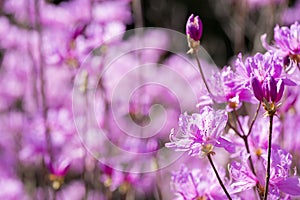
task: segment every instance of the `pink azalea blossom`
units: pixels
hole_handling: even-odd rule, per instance
[[[174,198],[177,200],[189,200],[204,199],[208,199],[212,200],[213,199],[218,200],[227,199],[222,189],[218,183],[213,172],[210,168],[195,169],[189,170],[186,166],[182,165],[179,171],[173,173],[171,179],[171,187],[176,197]],[[227,182],[225,176],[225,172],[222,170],[220,170],[222,179]]]
[[[222,147],[231,152],[234,151],[231,147],[230,143],[226,139],[221,136],[224,129],[226,125],[228,118],[226,112],[221,110],[215,111],[210,107],[206,106],[201,109],[199,113],[193,113],[191,116],[186,113],[182,114],[179,119],[179,132],[176,134],[173,128],[170,135],[170,142],[166,144],[166,147],[173,148],[178,151],[189,151],[190,156],[202,156],[208,153],[210,153],[215,146]]]
[[[292,162],[292,156],[288,153],[277,146],[274,145],[272,148],[271,161],[271,166],[270,189],[269,191],[271,199],[275,198],[278,199],[283,195],[300,196],[300,181],[299,177],[289,175]],[[266,165],[266,154],[262,155],[263,160],[257,162],[263,162],[259,164],[263,164],[264,168],[256,168],[260,170],[256,171],[257,176],[254,175],[251,170],[247,163],[247,159],[248,155],[245,153],[242,157],[242,162],[232,162],[229,169],[231,176],[234,180],[232,186],[236,192],[240,192],[245,190],[249,190],[259,184],[259,188],[263,188],[265,183]]]

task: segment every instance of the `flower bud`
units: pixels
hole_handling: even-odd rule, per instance
[[[199,16],[195,16],[192,14],[189,18],[186,25],[186,33],[189,37],[195,41],[199,41],[202,35],[203,26],[202,23],[201,18],[200,20]]]
[[[202,22],[199,17],[200,16],[195,16],[192,14],[189,18],[186,25],[186,31],[188,42],[190,49],[188,53],[193,53],[193,52],[198,50],[200,45],[200,39],[202,35],[202,33],[203,27]]]
[[[251,81],[252,89],[253,87],[254,96],[260,101],[262,101],[264,96],[262,89],[261,84],[257,78],[256,77],[252,77]]]
[[[283,94],[284,88],[284,84],[281,78],[277,82],[273,77],[269,75],[263,81],[259,81],[256,77],[252,77],[251,82],[252,87],[253,89],[254,95],[259,101],[263,101],[264,98],[267,102],[272,102],[274,103],[279,102]]]
[[[275,102],[281,101],[279,100],[282,98],[284,89],[284,83],[282,79],[280,79],[277,83],[277,94]]]
[[[270,76],[269,76],[267,77],[263,80],[262,85],[263,96],[269,103],[270,101],[270,99],[274,99],[274,96],[276,99],[276,81],[274,85],[274,82],[273,81]],[[275,90],[274,91],[274,87],[275,85]],[[272,96],[273,98],[270,97]]]

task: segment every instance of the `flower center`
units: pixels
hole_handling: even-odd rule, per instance
[[[264,97],[263,99],[263,106],[266,111],[267,112],[263,115],[268,116],[273,116],[276,112],[278,108],[279,108],[281,104],[280,103],[276,105],[274,102],[269,103],[269,101],[268,103]]]
[[[265,196],[264,195],[264,191],[265,191],[264,185],[263,187],[261,184],[258,184],[258,192],[261,197]]]
[[[207,145],[203,145],[202,149],[202,153],[203,151],[205,155],[206,153],[206,155],[212,153],[213,151],[212,152],[213,148],[213,145],[211,144],[205,144]]]
[[[64,178],[63,176],[59,176],[52,174],[51,173],[48,177],[51,183],[53,189],[56,190],[60,189],[60,188],[64,182]]]
[[[300,63],[300,54],[294,54],[290,55],[290,58],[297,63]]]
[[[238,103],[236,102],[229,101],[228,104],[229,108],[236,109],[238,107]]]
[[[261,148],[258,148],[255,152],[255,153],[259,158],[263,153],[263,152]]]

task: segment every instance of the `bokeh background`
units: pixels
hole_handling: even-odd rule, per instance
[[[172,128],[177,128],[179,115],[185,111],[189,113],[198,111],[197,104],[203,95],[204,88],[193,59],[186,54],[188,48],[186,43],[177,55],[168,51],[177,42],[170,40],[169,35],[156,29],[146,30],[140,34],[122,35],[128,30],[144,27],[159,27],[177,31],[184,34],[186,21],[192,12],[203,20],[203,34],[201,45],[211,58],[203,58],[202,65],[208,71],[228,65],[240,51],[245,55],[252,55],[256,52],[264,52],[260,40],[262,34],[267,33],[270,41],[276,24],[289,25],[300,18],[300,0],[274,0],[110,0],[0,0],[0,175],[0,199],[149,199],[173,199],[171,174],[184,163],[191,167],[199,167],[199,159],[184,156],[164,169],[159,165],[178,154],[172,151],[166,151],[161,157],[158,151],[165,148],[165,143],[169,141],[169,134]],[[122,156],[117,153],[115,146],[127,152],[132,152],[143,156]],[[216,158],[218,164],[225,166],[224,161],[228,155],[220,153]],[[158,84],[143,84],[154,79]],[[116,55],[123,55],[110,63]],[[143,128],[150,124],[150,128],[143,132]],[[137,68],[151,63],[148,68]],[[137,173],[142,171],[152,171],[147,173]],[[133,49],[137,46],[143,50]],[[151,46],[150,50],[142,49]]]

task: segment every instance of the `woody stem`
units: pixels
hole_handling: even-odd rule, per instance
[[[267,168],[266,179],[265,183],[266,181],[264,196],[264,200],[268,200],[267,199],[269,184],[270,176],[271,154],[272,135],[273,119],[273,115],[270,115],[269,133],[268,147],[267,164]]]
[[[222,188],[226,195],[229,200],[233,200],[232,199],[229,194],[224,184],[221,179],[217,170],[212,160],[211,155],[212,154],[207,154],[208,159],[214,171],[214,172],[216,175],[220,185],[221,185]]]

